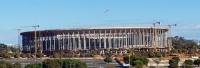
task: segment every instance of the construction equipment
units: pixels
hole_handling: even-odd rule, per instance
[[[95,19],[95,20],[91,26],[95,26],[93,25],[97,23],[95,22],[99,22],[97,21],[99,20],[110,10],[106,10],[105,12]]]
[[[154,47],[153,45],[154,51],[158,51],[156,50],[157,48],[157,33],[156,24],[159,24],[160,26],[161,22],[155,22],[155,20],[153,24],[154,26]]]
[[[36,28],[40,26],[39,25],[35,25],[37,26],[31,26],[34,27],[34,40],[35,38],[34,42],[35,48],[35,52],[34,52],[36,56],[37,52],[37,35],[36,31],[37,33]]]
[[[17,43],[18,47],[18,49],[19,53],[21,49],[20,48],[20,33],[21,29],[14,29],[17,30],[18,36],[18,45]]]
[[[168,25],[170,29],[170,41],[169,50],[170,52],[172,48],[173,50],[172,43],[172,31],[171,27],[173,26],[177,26],[177,24],[172,24]]]

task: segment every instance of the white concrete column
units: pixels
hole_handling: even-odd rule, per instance
[[[86,49],[86,43],[85,32],[83,30],[84,40],[84,49]]]
[[[81,47],[81,43],[80,36],[81,38],[79,31],[78,32],[78,49],[82,49]]]
[[[104,38],[104,48],[106,48],[106,36],[107,38],[106,34],[106,30],[105,29]]]
[[[99,48],[101,48],[101,30],[99,30]]]
[[[89,33],[89,39],[88,37],[89,41],[89,49],[91,49],[91,44],[90,46],[91,41],[90,43],[91,34],[90,36],[90,30]]]
[[[108,41],[109,45],[109,48],[113,48],[111,46],[111,29],[109,35],[108,39],[109,43]]]

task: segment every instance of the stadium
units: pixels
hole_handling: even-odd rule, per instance
[[[162,28],[142,27],[108,27],[106,28],[82,28],[64,29],[44,30],[33,31],[23,32],[21,33],[22,39],[22,44],[23,52],[29,52],[33,53],[35,50],[45,53],[43,54],[51,53],[55,51],[62,51],[66,52],[73,51],[77,51],[86,52],[90,50],[96,50],[100,52],[98,53],[104,53],[104,51],[112,50],[117,52],[119,51],[124,52],[123,50],[129,49],[138,50],[147,50],[154,49],[155,47],[160,51],[167,51],[167,33],[168,29],[166,28]]]

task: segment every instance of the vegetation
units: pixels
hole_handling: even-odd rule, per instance
[[[195,63],[191,60],[185,60],[184,64],[186,65],[184,65],[185,67],[186,68],[193,68],[193,64]]]
[[[13,64],[9,62],[5,61],[0,61],[0,68],[21,68],[21,64],[18,62],[17,62]]]
[[[42,64],[40,63],[31,63],[33,64],[28,64],[24,67],[27,68],[41,68],[42,66]]]
[[[158,67],[159,62],[160,64],[161,59],[157,58],[152,60],[157,64]]]
[[[65,59],[47,59],[45,60],[41,63],[29,64],[24,67],[26,68],[87,68],[87,67],[86,63],[83,62],[79,60]]]
[[[37,52],[36,57],[40,58],[44,57],[44,54],[42,53],[38,53]]]
[[[172,38],[172,42],[173,46],[175,49],[170,52],[176,53],[180,53],[189,54],[195,54],[197,52],[197,48],[199,48],[200,46],[199,46],[197,41],[195,40],[190,40],[186,39],[183,37],[176,36]]]
[[[137,68],[142,68],[143,64],[144,65],[142,61],[140,60],[135,60],[137,61],[133,61],[131,65]]]
[[[131,56],[130,59],[130,64],[135,67],[138,68],[142,68],[143,66],[148,64],[148,59],[147,58],[142,56],[138,56],[137,53],[136,54]],[[124,61],[126,64],[129,63],[129,56],[128,55],[124,57]]]
[[[53,55],[54,58],[59,58],[60,56],[60,54],[56,52],[54,52]]]
[[[128,55],[123,58],[125,63],[128,64],[129,64],[129,56]]]
[[[111,57],[107,57],[103,60],[108,63],[112,62],[112,58]]]
[[[170,63],[169,68],[177,68],[178,66],[178,62],[179,64],[180,58],[178,57],[173,57],[173,58],[169,60],[169,65]]]
[[[199,67],[200,63],[200,59],[196,59],[195,61],[194,59],[194,65],[198,65]]]
[[[22,68],[21,63],[17,62],[13,65],[13,68]]]

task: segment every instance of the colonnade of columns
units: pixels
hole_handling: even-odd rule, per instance
[[[67,30],[64,32],[57,32],[59,33],[50,32],[48,33],[42,32],[41,35],[38,35],[37,40],[38,44],[37,45],[38,50],[45,50],[49,51],[60,50],[78,50],[97,49],[110,49],[115,48],[113,49],[122,48],[134,48],[151,47],[155,45],[158,47],[162,47],[167,46],[167,37],[166,32],[168,32],[164,29],[157,29],[156,39],[157,41],[155,44],[154,30],[152,29],[105,29],[107,30],[103,29],[94,30],[90,29],[92,30],[78,30],[70,32],[67,31]],[[30,35],[24,35],[22,39],[23,39],[23,50],[26,51],[34,51],[34,35],[32,34],[28,34]]]

